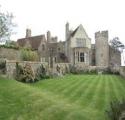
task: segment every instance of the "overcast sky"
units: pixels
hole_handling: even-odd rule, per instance
[[[25,29],[27,28],[31,28],[32,30],[32,35],[46,34],[47,31],[50,30],[53,36],[58,36],[59,40],[64,40],[65,36],[65,23],[68,21],[70,24],[70,28],[74,29],[80,24],[82,24],[92,41],[94,41],[94,33],[98,31],[107,30],[109,31],[109,39],[111,39],[114,37],[119,37],[121,41],[125,44],[125,0],[0,0],[0,3],[4,11],[8,11],[13,13],[15,17],[14,22],[18,25],[17,32],[17,34],[12,38],[15,39],[25,37]]]
[[[17,33],[15,38],[25,37],[25,30],[27,27],[32,29],[32,35],[45,34],[47,30],[50,30],[53,36],[57,35],[59,38],[59,40],[64,40],[65,27],[65,23],[68,21],[70,24],[70,28],[74,29],[80,24],[82,24],[89,36],[93,41],[94,39],[94,33],[98,31],[105,30],[109,30],[109,36],[111,40],[114,36],[118,36],[122,42],[123,41],[125,44],[125,0],[0,0],[0,3],[2,7],[5,11],[8,11],[13,13],[15,17],[14,21],[17,23],[18,27]]]

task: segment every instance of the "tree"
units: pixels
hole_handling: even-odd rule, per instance
[[[11,41],[13,40],[9,41],[6,41],[5,45],[9,47],[18,47],[18,43],[15,41]]]
[[[123,51],[124,48],[125,50],[125,45],[120,41],[118,37],[113,38],[110,42],[110,46],[117,50],[121,52]]]
[[[12,29],[15,25],[12,21],[13,17],[14,17],[12,13],[8,13],[8,12],[5,13],[0,11],[0,42],[4,42],[10,39],[10,35],[13,33],[13,29]]]
[[[37,53],[36,52],[29,49],[21,49],[21,59],[24,61],[38,61],[39,58]]]

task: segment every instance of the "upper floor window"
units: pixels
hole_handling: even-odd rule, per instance
[[[84,47],[85,45],[85,39],[81,38],[76,38],[76,43],[77,47]]]

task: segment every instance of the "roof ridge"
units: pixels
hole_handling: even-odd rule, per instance
[[[71,34],[72,38],[74,36],[77,31],[79,27],[79,25]]]

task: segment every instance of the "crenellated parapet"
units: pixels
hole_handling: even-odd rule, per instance
[[[108,31],[107,30],[105,31],[99,31],[95,33],[95,38],[102,37],[107,37],[108,39]]]

